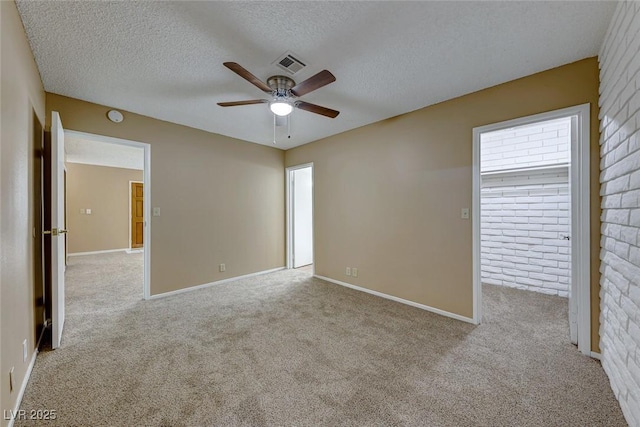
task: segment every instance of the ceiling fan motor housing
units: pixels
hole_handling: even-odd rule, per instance
[[[277,76],[272,76],[267,79],[267,84],[273,91],[274,96],[279,97],[291,97],[291,90],[295,85],[295,81],[288,77],[279,75],[275,75]]]

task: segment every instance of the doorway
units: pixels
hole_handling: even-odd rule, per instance
[[[591,355],[590,303],[589,165],[589,104],[578,106],[475,128],[473,134],[473,246],[474,322],[482,322],[482,283],[520,288],[567,298],[569,318],[569,338],[583,354]]]
[[[68,211],[70,260],[71,268],[82,269],[86,263],[105,266],[112,262],[116,270],[118,261],[128,268],[135,268],[131,260],[138,259],[143,272],[141,288],[127,290],[133,298],[148,299],[150,294],[150,241],[151,237],[150,216],[150,144],[75,131],[65,130],[66,158],[69,177],[68,189],[69,203]],[[132,219],[131,213],[135,207],[136,213]],[[136,238],[132,241],[135,230]]]
[[[313,243],[313,171],[313,163],[286,168],[287,228],[287,268],[305,268],[313,269],[314,258]]]

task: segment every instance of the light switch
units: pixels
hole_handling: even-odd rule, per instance
[[[82,208],[80,210],[80,214],[85,214],[86,212],[86,210]]]
[[[461,218],[464,219],[469,219],[469,208],[462,208],[461,211]]]
[[[160,215],[160,207],[154,207],[153,210],[153,216],[155,217],[159,217]]]
[[[92,214],[92,210],[88,208],[87,208],[85,212],[86,212],[87,215],[91,215]]]
[[[352,277],[358,277],[358,269],[354,267],[354,268],[351,269]]]

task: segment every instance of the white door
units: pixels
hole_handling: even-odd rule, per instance
[[[570,225],[571,233],[569,237],[571,240],[569,247],[571,251],[571,257],[569,297],[569,311],[570,340],[574,345],[578,345],[578,293],[579,285],[578,281],[580,276],[578,272],[579,263],[578,254],[573,247],[576,240],[572,238],[578,235],[578,224],[573,222]],[[571,151],[571,160],[569,166],[569,191],[570,197],[569,210],[569,219],[573,218],[571,210],[578,205],[578,194],[574,193],[573,184],[578,178],[574,178],[576,171],[572,169],[574,164],[579,165],[575,148],[578,143],[578,117],[574,115],[571,119],[571,139],[570,143]]]
[[[52,301],[52,347],[56,350],[60,345],[65,318],[65,241],[66,237],[65,222],[65,195],[64,174],[65,160],[64,137],[64,130],[58,113],[54,111],[52,115],[51,138],[51,229],[47,232],[51,232],[51,243]]]
[[[292,196],[293,246],[293,267],[296,268],[314,263],[313,262],[313,220],[312,216],[313,190],[312,168],[308,167],[292,171],[292,187],[291,192]]]

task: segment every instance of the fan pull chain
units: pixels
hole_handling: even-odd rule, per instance
[[[292,138],[291,137],[290,135],[291,125],[291,115],[290,113],[287,117],[287,124],[288,130],[287,128],[288,139]]]
[[[276,116],[277,115],[273,114],[273,144],[276,145]]]

